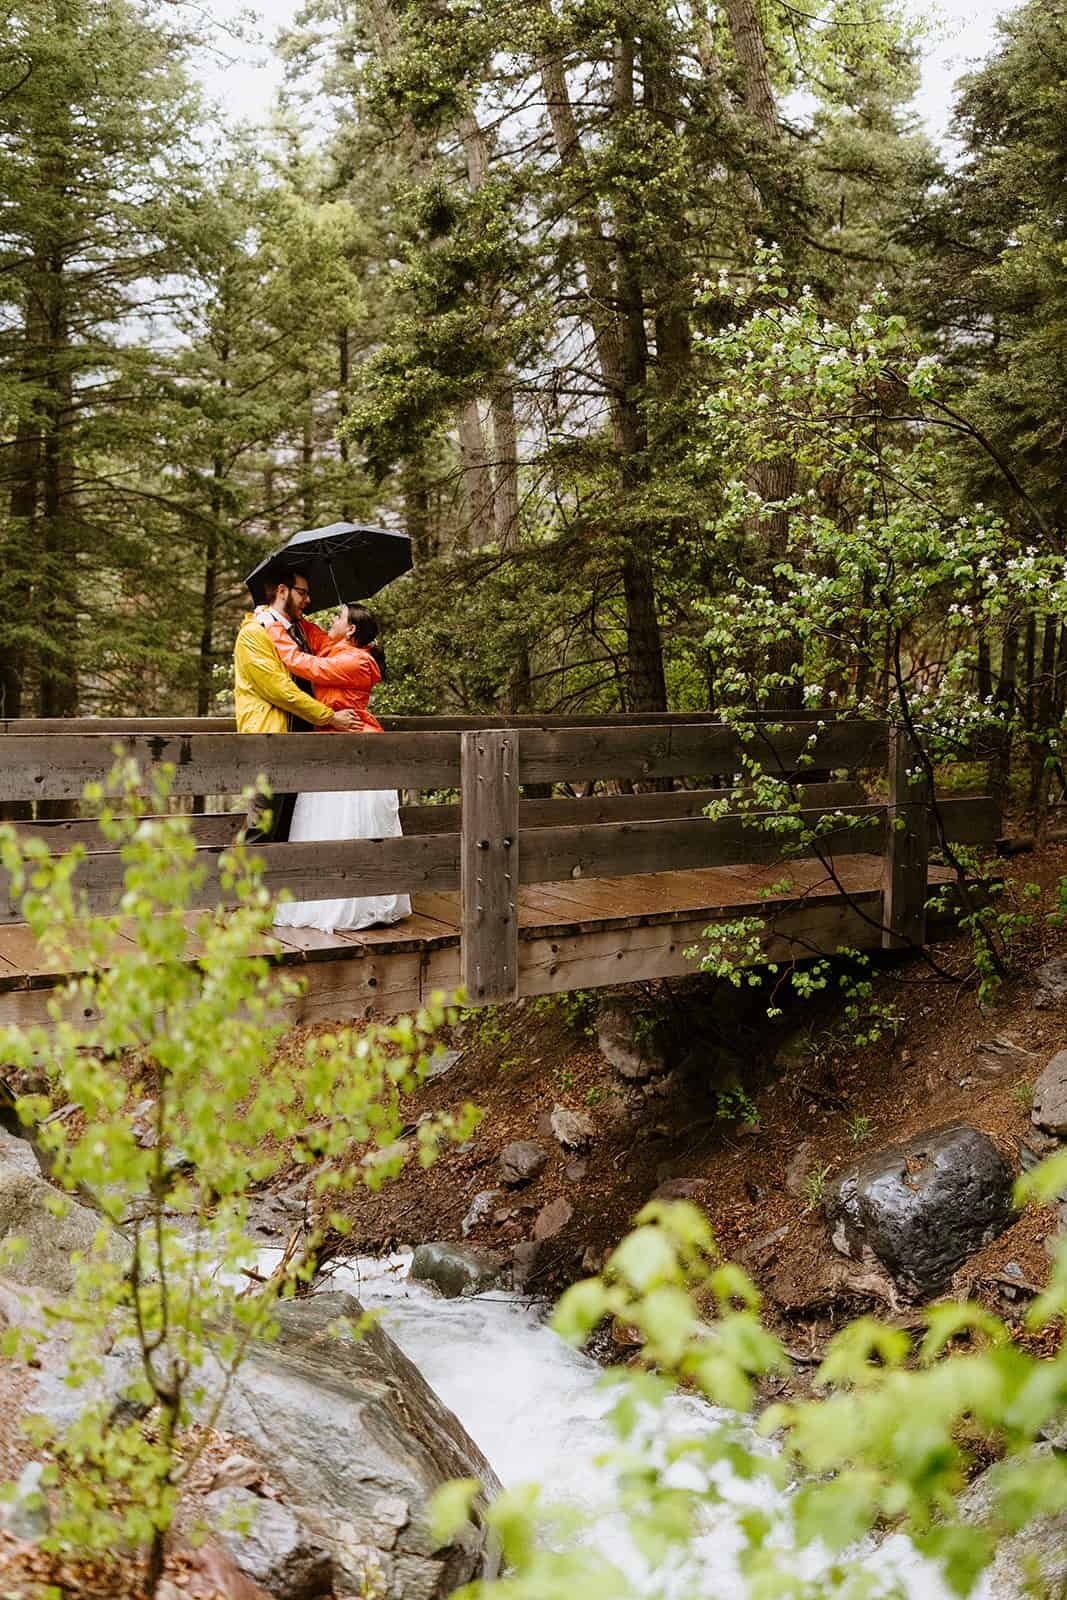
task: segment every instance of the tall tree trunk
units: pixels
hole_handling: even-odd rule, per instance
[[[338,435],[340,456],[343,466],[347,468],[350,457],[350,447],[344,425],[349,412],[350,355],[350,336],[348,327],[341,327],[338,334]],[[348,472],[344,470],[342,478],[341,518],[347,521],[351,521],[352,509],[349,497],[351,490]]]
[[[1046,810],[1051,776],[1048,760],[1053,731],[1054,683],[1058,621],[1051,614],[1045,617],[1042,633],[1041,665],[1034,714],[1034,735],[1032,747],[1029,804],[1035,815],[1035,824],[1039,829]]]
[[[780,143],[781,131],[763,32],[754,0],[726,0],[726,13],[734,54],[741,73],[742,109],[746,118],[771,146]],[[792,637],[777,641],[765,662],[752,663],[755,676],[767,674],[782,678],[782,684],[769,685],[764,703],[787,709],[798,709],[803,705],[802,644]],[[785,600],[780,580],[774,576],[774,568],[785,556],[789,535],[789,516],[779,509],[768,518],[753,518],[750,529],[757,578]],[[796,467],[791,457],[757,463],[750,472],[751,486],[763,501],[773,503],[788,499],[796,490]],[[758,232],[764,201],[754,177],[748,173],[743,180],[752,201],[752,233]]]
[[[998,720],[1001,725],[997,732],[997,743],[989,774],[990,791],[997,805],[1003,810],[1009,798],[1014,716],[1016,712],[1019,640],[1018,624],[1010,623],[1005,626],[1002,645],[1001,665],[996,694],[996,708]]]
[[[605,236],[584,150],[581,145],[562,60],[559,56],[544,56],[538,64],[560,167],[574,179],[578,195],[575,216],[586,280],[586,315],[593,334],[601,375],[608,397],[624,498],[641,480],[646,468],[643,456],[647,443],[640,403],[629,381],[639,373],[642,388],[647,375],[647,351],[639,284],[632,250],[621,236],[625,229],[625,206],[620,233],[620,281],[616,284],[610,247]],[[627,620],[629,710],[659,711],[667,708],[661,637],[655,606],[654,575],[646,530],[638,530],[631,549],[624,557],[622,574]],[[613,85],[616,112],[624,116],[633,105],[633,52],[631,43],[622,40],[615,54]],[[621,326],[612,308],[619,303],[625,305]],[[643,321],[639,332],[636,323],[639,305]]]
[[[459,416],[458,432],[467,506],[466,530],[469,549],[479,549],[492,542],[495,533],[493,476],[487,452],[478,400],[471,399],[463,408]]]
[[[9,502],[10,522],[3,548],[4,585],[4,605],[10,627],[20,622],[30,614],[38,490],[41,436],[39,417],[32,415],[19,419],[12,447],[12,483]],[[25,648],[14,637],[0,647],[0,718],[17,718],[24,714],[24,684],[27,661]]]
[[[505,382],[497,385],[492,394],[493,462],[494,495],[493,499],[495,534],[496,540],[501,549],[509,549],[518,542],[519,532],[518,453],[514,390],[510,383]]]
[[[436,557],[439,553],[438,540],[431,516],[429,494],[424,460],[420,455],[410,458],[404,465],[400,474],[401,491],[403,496],[405,525],[411,540],[413,563],[417,566]]]
[[[480,415],[478,419],[487,474],[492,523],[492,534],[501,548],[507,548],[517,540],[519,528],[517,443],[513,387],[510,380],[504,379],[497,383],[491,395],[492,461],[485,457]],[[465,115],[460,121],[460,133],[464,148],[469,188],[476,194],[485,184],[489,172],[490,149],[488,137],[472,115]],[[472,500],[470,479],[465,458],[464,469],[468,484],[468,503]],[[475,546],[489,540],[471,538]],[[482,492],[479,487],[477,497],[481,500]]]
[[[214,660],[214,629],[219,586],[220,532],[222,509],[222,491],[225,474],[225,465],[221,456],[217,455],[213,460],[210,505],[210,519],[204,551],[204,566],[201,599],[201,627],[198,658],[197,717],[209,716],[213,692]]]
[[[307,404],[302,427],[301,460],[301,495],[302,513],[305,527],[314,527],[315,515],[315,501],[313,469],[315,451],[314,442],[314,432],[313,401],[309,384]]]
[[[45,423],[41,461],[42,529],[45,558],[45,590],[41,611],[46,641],[41,666],[41,714],[46,717],[72,717],[77,714],[79,697],[78,667],[77,550],[71,434],[73,418],[73,401],[63,257],[56,252],[49,259],[45,293],[47,346],[42,410]]]

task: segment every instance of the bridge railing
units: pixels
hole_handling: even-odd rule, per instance
[[[393,719],[383,735],[238,735],[218,720],[0,723],[0,802],[79,801],[87,782],[105,779],[118,745],[145,769],[169,762],[175,796],[238,795],[265,774],[274,793],[381,789],[460,791],[460,803],[404,807],[404,837],[258,845],[267,888],[305,900],[394,893],[462,890],[462,979],[472,1001],[487,1004],[518,992],[519,886],[570,879],[595,879],[782,860],[782,839],[735,812],[712,821],[702,813],[710,802],[734,791],[713,786],[718,775],[732,782],[755,771],[804,783],[806,775],[878,773],[887,797],[872,804],[856,781],[810,781],[799,792],[804,822],[820,825],[818,848],[824,858],[881,854],[886,944],[922,942],[927,891],[928,805],[914,755],[885,722],[803,717],[732,728],[709,716],[686,714],[635,718]],[[25,819],[18,828],[50,838],[59,850],[80,839],[90,849],[77,879],[95,908],[113,905],[122,880],[122,859],[101,845],[92,819]],[[197,902],[210,907],[222,897],[217,858],[240,826],[241,816],[222,813],[192,818],[205,872]],[[951,840],[986,844],[999,834],[999,817],[985,796],[943,801],[940,811]],[[653,786],[652,791],[547,799],[524,798],[524,785],[577,785],[603,778]],[[7,883],[0,874],[0,922],[20,920]],[[680,777],[699,783],[696,789],[667,789]]]

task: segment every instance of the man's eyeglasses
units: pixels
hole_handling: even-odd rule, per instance
[[[309,588],[292,585],[291,587],[291,591],[305,597],[310,598],[310,592]]]

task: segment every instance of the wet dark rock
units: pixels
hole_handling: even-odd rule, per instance
[[[268,1590],[278,1600],[313,1600],[329,1591],[332,1581],[333,1558],[318,1536],[312,1534],[289,1507],[256,1496],[244,1487],[216,1489],[205,1498],[205,1509],[220,1542],[229,1553],[238,1569]]]
[[[622,999],[610,999],[601,1003],[597,1019],[598,1044],[602,1054],[617,1075],[629,1082],[642,1082],[667,1071],[669,1066],[664,1047],[655,1029],[649,1028],[634,1005]]]
[[[987,1135],[965,1123],[952,1123],[870,1155],[835,1181],[824,1202],[836,1249],[861,1262],[869,1251],[891,1274],[905,1294],[923,1299],[944,1291],[960,1264],[1004,1230],[1012,1222],[1012,1172],[1008,1163]]]
[[[534,1141],[524,1140],[511,1142],[500,1153],[499,1170],[501,1181],[512,1188],[531,1181],[541,1174],[548,1162],[548,1152]]]
[[[534,1227],[534,1241],[541,1242],[553,1238],[563,1230],[573,1217],[573,1208],[563,1196],[558,1196],[543,1207],[537,1217]]]
[[[502,1258],[495,1253],[472,1246],[433,1241],[417,1246],[408,1275],[414,1280],[433,1284],[446,1299],[477,1294],[496,1286],[500,1280]]]
[[[564,1148],[578,1150],[587,1148],[595,1136],[595,1125],[590,1117],[585,1113],[558,1104],[553,1108],[550,1118],[550,1126],[553,1135]]]
[[[1035,1125],[1058,1137],[1067,1136],[1067,1050],[1061,1050],[1052,1057],[1038,1077],[1034,1087],[1032,1120]]]
[[[1046,962],[1037,968],[1034,974],[1035,991],[1032,1003],[1036,1009],[1049,1009],[1067,1002],[1067,959],[1057,958]]]

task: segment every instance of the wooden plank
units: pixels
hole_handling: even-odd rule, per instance
[[[733,789],[703,789],[629,795],[596,795],[582,799],[519,800],[520,828],[698,816],[713,802],[733,797]],[[97,850],[110,848],[94,818],[15,822],[20,838],[43,838],[55,854],[61,853],[77,842]],[[243,809],[183,816],[198,846],[223,847],[233,843],[245,820]],[[460,832],[459,804],[400,806],[400,818],[404,835]],[[800,797],[807,806],[839,807],[865,804],[867,797],[862,784],[849,782],[801,786]],[[979,802],[967,798],[944,802],[953,814]],[[971,822],[968,810],[968,843],[986,842],[984,830],[981,839],[970,835],[979,824]]]
[[[413,910],[432,918],[458,932],[462,923],[461,899],[458,891],[435,893],[419,893],[412,898]]]
[[[524,884],[582,877],[609,878],[743,862],[765,863],[784,860],[789,836],[768,832],[735,815],[714,821],[704,818],[533,830],[524,836],[519,878]],[[848,815],[862,818],[864,826],[850,826],[844,822],[818,836],[819,852],[829,858],[858,853],[869,854],[883,848],[885,807],[854,808]],[[820,809],[798,813],[806,826],[815,826],[825,813]]]
[[[750,738],[722,725],[677,724],[554,730],[536,729],[524,733],[521,754],[520,777],[523,782],[560,782],[606,776],[642,780],[742,770],[742,755],[761,770],[775,775],[802,771],[805,767],[834,770],[884,765],[887,729],[885,722],[840,722],[813,728],[801,723],[771,730],[754,724]]]
[[[459,837],[433,835],[420,838],[320,841],[257,846],[253,855],[263,863],[263,883],[273,896],[288,889],[296,899],[307,901],[455,888],[459,882]],[[125,872],[120,852],[89,854],[79,866],[75,882],[93,910],[108,910],[116,906]],[[208,908],[225,902],[219,871],[220,850],[207,850],[197,853],[204,875],[202,883],[190,892],[190,908]],[[12,898],[9,875],[0,868],[0,923],[18,923],[21,919],[20,903]]]
[[[405,787],[455,787],[459,780],[459,733],[408,733],[372,735],[298,733],[257,735],[206,734],[119,738],[98,734],[53,738],[38,736],[19,737],[6,745],[0,775],[0,801],[35,799],[78,799],[88,782],[103,780],[112,767],[115,747],[134,757],[145,772],[165,762],[173,765],[173,794],[239,794],[266,774],[275,792],[316,792]]]
[[[0,958],[3,962],[0,972],[0,988],[46,985],[65,979],[73,968],[70,961],[47,956],[26,924],[0,927]],[[129,952],[134,945],[119,933],[116,938],[116,949]]]
[[[924,944],[929,857],[929,798],[927,777],[918,752],[906,730],[896,726],[890,730],[888,769],[889,795],[883,869],[883,946],[888,949],[916,947]]]
[[[462,826],[460,856],[463,913],[461,978],[472,1004],[488,1004],[512,999],[517,995],[518,967],[517,959],[518,927],[517,894],[521,864],[519,841],[519,736],[515,730],[487,730],[462,734]]]
[[[23,839],[38,838],[45,840],[53,854],[61,854],[76,844],[82,844],[92,850],[106,850],[112,847],[101,833],[98,820],[94,818],[44,820],[25,822],[19,821],[14,824],[17,835]],[[182,815],[197,846],[223,848],[233,843],[246,818],[242,811]],[[159,817],[146,817],[146,821],[166,820]]]

